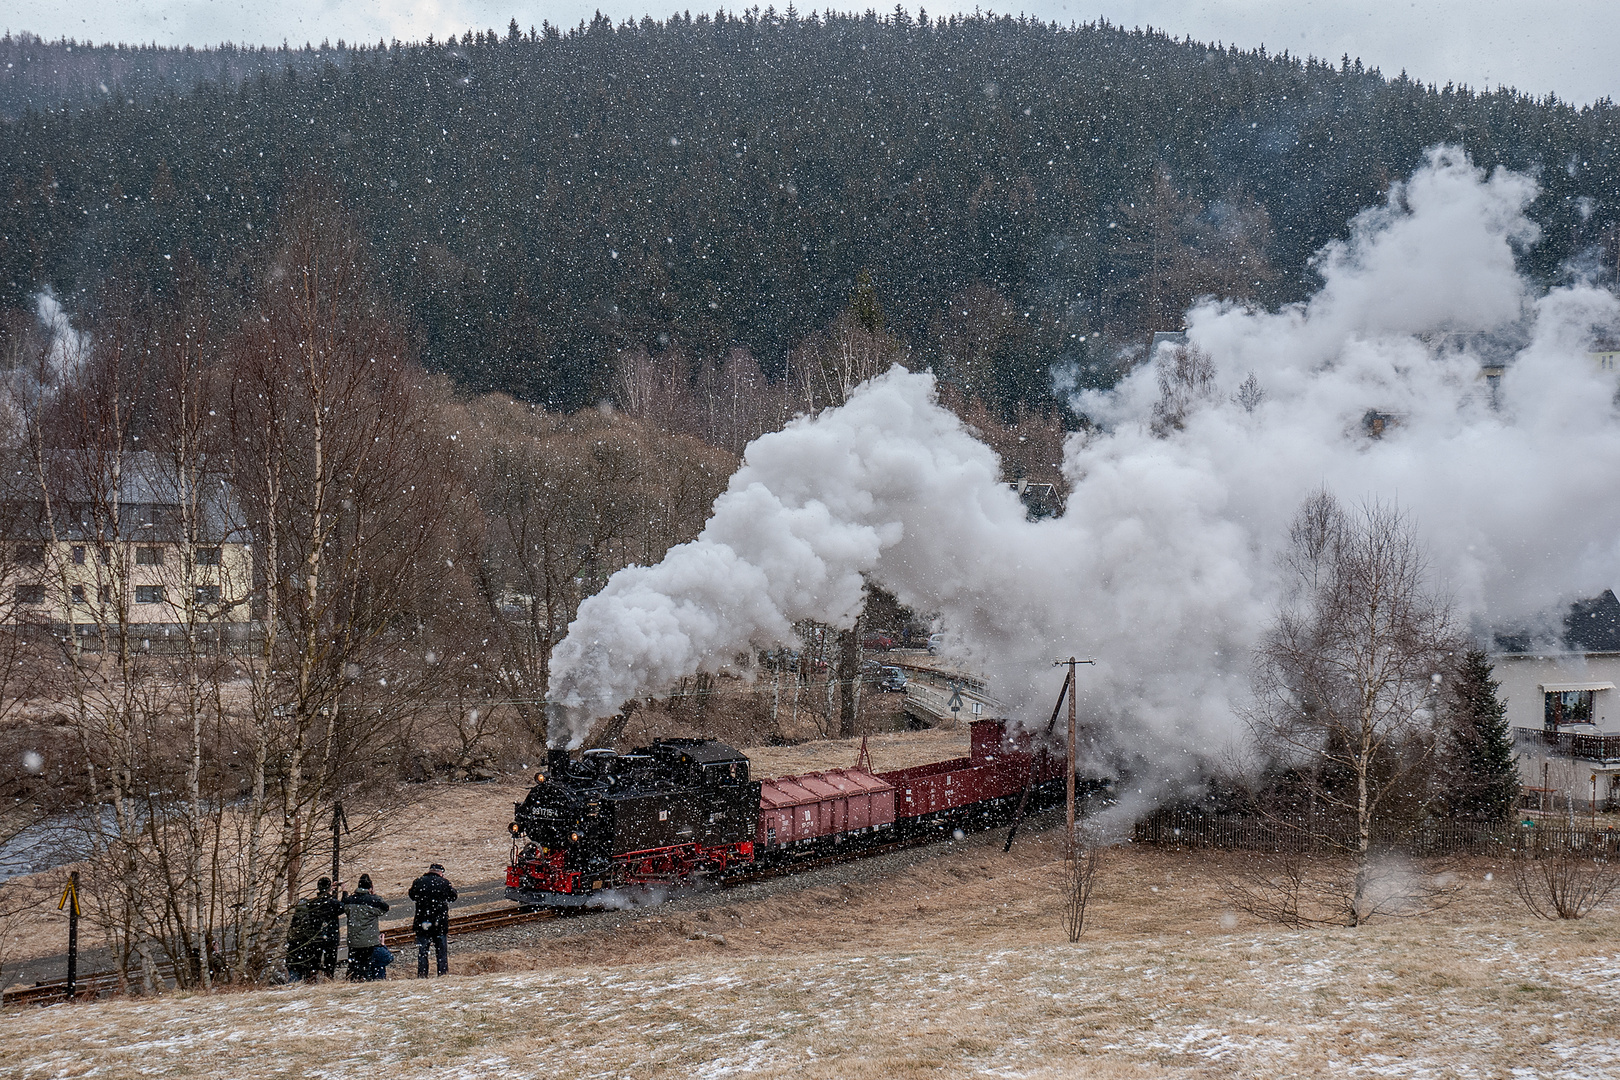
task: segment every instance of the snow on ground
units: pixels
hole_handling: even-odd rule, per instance
[[[350,986],[345,984],[53,1008],[8,1014],[0,1072],[24,1080],[86,1076],[348,1077],[365,1072],[392,1077],[533,1077],[539,1071],[577,1077],[939,1076],[1610,1077],[1620,1072],[1620,920],[1606,914],[1572,925],[1440,920],[1394,922],[1353,930],[1286,931],[1260,925],[1221,933],[1164,920],[1160,933],[1097,933],[1073,947],[1062,940],[1053,913],[987,933],[964,924],[961,936],[930,935],[915,948],[884,947],[758,956],[712,948],[695,958]]]

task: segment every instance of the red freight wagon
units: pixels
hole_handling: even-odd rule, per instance
[[[1027,778],[1027,770],[1010,769],[1000,762],[982,764],[963,758],[884,773],[881,777],[897,788],[897,811],[900,818],[924,816],[952,811],[968,804],[1019,794]]]
[[[840,769],[761,781],[759,824],[755,843],[764,850],[796,845],[832,836],[855,836],[891,826],[896,818],[895,787],[861,769]]]
[[[1032,768],[1031,738],[1027,732],[1017,731],[1007,736],[1000,721],[975,721],[970,733],[971,756],[878,774],[896,788],[897,816],[902,819],[948,813],[973,803],[1016,796],[1031,782],[1038,784],[1061,776],[1065,764],[1060,756],[1035,754]]]

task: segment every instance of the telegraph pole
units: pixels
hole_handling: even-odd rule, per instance
[[[1066,790],[1066,822],[1070,859],[1076,858],[1075,836],[1076,827],[1076,786],[1077,750],[1075,676],[1076,659],[1072,655],[1068,662],[1070,690],[1068,697],[1068,710]]]
[[[1067,858],[1072,861],[1077,857],[1076,838],[1076,773],[1077,769],[1076,666],[1080,664],[1095,665],[1096,659],[1080,660],[1072,656],[1066,660],[1055,661],[1055,666],[1067,666],[1069,670],[1066,682],[1068,693],[1067,768],[1066,778],[1067,828]]]
[[[1077,759],[1077,686],[1076,669],[1078,664],[1096,664],[1094,659],[1080,660],[1072,656],[1066,660],[1055,661],[1055,666],[1068,666],[1066,684],[1068,703],[1067,761],[1066,780],[1067,828],[1065,858],[1064,923],[1070,943],[1078,941],[1083,929],[1085,908],[1090,894],[1096,867],[1096,851],[1089,851],[1083,860],[1076,829]]]

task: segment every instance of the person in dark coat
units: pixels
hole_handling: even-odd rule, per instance
[[[297,902],[289,926],[286,945],[286,963],[289,977],[294,981],[307,981],[312,977],[319,963],[316,941],[319,933],[319,924],[308,898]]]
[[[428,951],[431,943],[436,953],[437,974],[441,976],[448,974],[447,939],[449,920],[448,905],[457,899],[457,892],[443,875],[444,867],[434,862],[427,872],[414,881],[408,893],[409,898],[415,902],[415,935],[418,951],[418,978],[428,978]]]
[[[344,894],[341,901],[347,917],[348,929],[349,977],[351,981],[362,980],[368,981],[386,978],[386,967],[394,959],[391,953],[384,945],[378,924],[379,916],[389,911],[389,904],[374,894],[372,882],[368,874],[361,874],[355,892]]]
[[[333,884],[330,878],[323,877],[318,880],[316,896],[299,901],[289,928],[287,962],[290,976],[305,981],[319,971],[331,979],[335,974],[339,934],[339,920],[343,909],[333,893]]]

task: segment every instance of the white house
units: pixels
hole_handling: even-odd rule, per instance
[[[1584,809],[1620,806],[1620,687],[1620,602],[1611,590],[1600,597],[1573,605],[1566,619],[1562,647],[1536,648],[1525,642],[1499,638],[1500,651],[1493,656],[1494,672],[1514,735],[1520,777],[1527,796],[1548,807],[1571,805]]]

